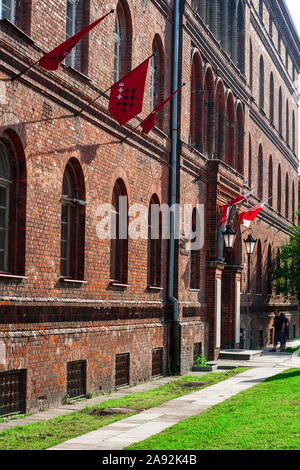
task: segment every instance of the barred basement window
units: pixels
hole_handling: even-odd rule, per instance
[[[0,19],[7,19],[13,22],[14,22],[15,16],[15,0],[0,0]]]
[[[15,371],[0,373],[0,416],[6,416],[10,415],[14,413],[24,413],[26,410],[26,370],[19,370]]]
[[[202,342],[198,342],[193,344],[193,364],[194,364],[196,360],[202,353]]]
[[[163,375],[163,348],[157,348],[152,350],[152,377],[155,377]]]
[[[115,386],[116,388],[124,386],[129,385],[130,377],[130,354],[128,353],[123,353],[125,354],[120,354],[116,355],[115,362]]]
[[[86,395],[86,361],[76,361],[67,363],[67,394],[72,398],[82,397]]]

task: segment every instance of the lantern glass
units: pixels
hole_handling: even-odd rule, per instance
[[[233,248],[236,235],[236,231],[235,233],[231,228],[232,227],[227,226],[225,231],[223,232],[225,247],[228,248]]]
[[[245,241],[246,250],[249,255],[254,253],[256,243],[257,239],[256,241],[252,236],[250,233]]]

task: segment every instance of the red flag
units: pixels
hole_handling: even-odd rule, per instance
[[[123,125],[131,119],[141,112],[142,108],[145,85],[149,61],[152,56],[147,58],[147,59],[112,86],[110,96],[108,110],[120,125]]]
[[[185,84],[184,82],[176,91],[175,91],[167,98],[162,102],[158,104],[148,116],[142,121],[141,126],[144,133],[147,134],[151,131],[155,124],[155,117],[157,112],[175,95]]]
[[[251,223],[256,217],[263,207],[268,199],[268,198],[254,206],[248,210],[240,214],[239,215],[239,220],[240,224],[245,226],[248,227],[249,227]]]
[[[113,9],[102,17],[86,27],[65,41],[50,52],[44,55],[38,63],[38,65],[48,70],[57,70],[61,62],[66,58],[73,48],[80,40],[83,37],[96,26],[105,18],[114,11]]]
[[[248,196],[254,192],[254,190],[252,190],[230,201],[225,205],[221,207],[221,214],[219,224],[226,224],[228,214],[228,210],[230,206],[234,205],[242,201],[248,197]]]

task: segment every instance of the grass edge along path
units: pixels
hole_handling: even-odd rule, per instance
[[[289,369],[274,376],[268,378],[264,381],[212,407],[200,414],[186,419],[143,441],[130,445],[124,449],[129,450],[262,450],[300,450],[300,369]]]
[[[234,376],[239,373],[243,372],[250,368],[238,368],[224,372],[213,372],[200,376],[185,376],[171,382],[145,392],[133,393],[120,398],[115,398],[106,400],[96,405],[86,407],[79,411],[45,421],[41,421],[11,428],[0,433],[0,450],[43,450],[65,441],[84,434],[138,413],[143,410],[152,408],[172,399],[188,394],[222,381]],[[106,408],[124,408],[137,410],[136,412],[125,414],[118,414],[100,417],[94,412],[97,410],[102,410]],[[188,387],[183,385],[189,382],[206,382],[204,386]]]

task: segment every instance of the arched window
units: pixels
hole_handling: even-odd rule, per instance
[[[154,54],[151,59],[151,73],[150,96],[150,111],[152,111],[158,104],[164,100],[164,56],[162,43],[159,35],[155,35],[152,48],[152,53]],[[157,113],[156,122],[159,128],[163,128],[164,118],[164,107]]]
[[[79,2],[75,0],[66,0],[66,39],[68,39],[88,25],[89,21],[89,0],[84,0]],[[71,51],[64,61],[66,65],[76,69],[83,73],[88,74],[88,53],[89,35],[85,35],[76,45]],[[28,5],[23,9],[26,12]]]
[[[280,86],[279,90],[279,94],[278,111],[278,127],[279,133],[282,137],[282,90]]]
[[[292,222],[295,223],[295,185],[293,180],[292,193]]]
[[[11,188],[13,183],[11,177],[11,173],[9,153],[7,148],[4,143],[0,139],[0,210],[0,272],[8,272],[9,260],[9,234],[10,212],[10,208]]]
[[[286,173],[285,190],[285,217],[288,218],[289,218],[289,182],[288,173]]]
[[[204,153],[211,157],[214,152],[214,145],[215,123],[215,119],[214,86],[214,80],[213,73],[210,67],[206,71],[205,77],[204,88],[204,106],[203,129],[203,149]]]
[[[259,147],[258,158],[258,196],[261,200],[263,197],[263,184],[264,180],[263,169],[263,153],[262,146],[260,143]]]
[[[201,124],[203,119],[203,85],[202,68],[202,64],[200,56],[198,52],[195,52],[193,56],[192,66],[191,83],[191,91],[190,104],[191,108],[190,115],[190,138],[191,144],[200,150],[202,150],[202,143],[203,129]]]
[[[272,253],[271,246],[269,243],[268,247],[267,260],[267,294],[270,295],[272,294],[272,272],[273,266]]]
[[[270,84],[269,103],[270,108],[269,112],[269,116],[271,124],[275,123],[274,122],[274,79],[273,74],[271,71],[270,78]]]
[[[112,232],[111,237],[110,278],[111,283],[126,285],[128,278],[128,221],[127,212],[128,204],[126,187],[122,179],[117,179],[113,189],[112,202],[113,210],[112,215],[111,228]]]
[[[292,149],[295,154],[296,144],[295,127],[295,113],[293,109],[292,118]]]
[[[237,21],[236,8],[236,4],[235,0],[229,0],[228,3],[228,52],[233,62],[236,63],[237,57]]]
[[[272,155],[271,154],[269,158],[269,162],[268,181],[268,204],[271,206],[273,206],[273,170]]]
[[[190,250],[189,267],[189,289],[200,289],[200,249],[194,250]],[[197,224],[197,219],[198,215],[196,207],[194,208],[192,213],[192,217],[191,230],[192,234],[196,234]],[[191,242],[195,242],[196,235],[191,239]]]
[[[260,58],[259,69],[259,106],[262,110],[264,107],[264,63],[262,55]]]
[[[243,175],[244,173],[244,134],[245,136],[244,127],[244,114],[242,106],[243,105],[239,102],[238,106],[237,107],[237,125],[236,130],[237,128],[237,134],[236,138],[237,142],[236,155],[236,163],[235,168],[239,173]]]
[[[216,158],[224,160],[225,154],[224,156],[225,150],[225,93],[224,86],[222,80],[219,80],[216,90],[216,107],[215,114],[216,118],[215,141],[215,150]]]
[[[0,272],[16,275],[24,275],[25,268],[26,204],[26,170],[24,152],[20,141],[17,135],[13,131],[9,130],[4,133],[0,139]]]
[[[161,267],[162,245],[162,216],[159,210],[160,203],[157,195],[153,195],[150,201],[148,217],[148,287],[161,287]]]
[[[281,177],[281,167],[279,163],[278,167],[278,171],[277,186],[277,209],[280,214],[281,212],[281,208],[282,194]]]
[[[238,5],[237,16],[237,58],[238,66],[241,72],[244,74],[245,70],[245,16],[244,5],[243,1],[240,0]]]
[[[236,134],[235,130],[236,122],[235,111],[234,100],[233,96],[231,92],[229,92],[227,97],[226,112],[226,145],[225,162],[233,168],[234,168],[235,164],[235,140]]]
[[[60,267],[61,277],[65,279],[84,280],[84,254],[85,232],[85,190],[84,179],[81,167],[78,161],[73,157],[67,164],[64,173],[62,185],[61,212],[61,248]]]
[[[252,42],[250,38],[250,43],[249,60],[249,82],[251,89],[253,86],[253,53]]]
[[[259,15],[262,21],[263,21],[263,0],[259,0]]]
[[[131,67],[132,45],[132,29],[131,18],[129,8],[126,0],[119,0],[117,5],[115,22],[114,39],[114,82],[118,81],[120,78],[130,71]]]
[[[251,136],[249,133],[249,141],[248,158],[248,183],[249,187],[251,187],[252,181],[252,149]]]
[[[256,276],[256,293],[258,294],[262,294],[262,253],[261,242],[262,241],[258,240],[257,247],[257,257]]]
[[[286,101],[286,142],[289,147],[289,104],[287,99]]]

